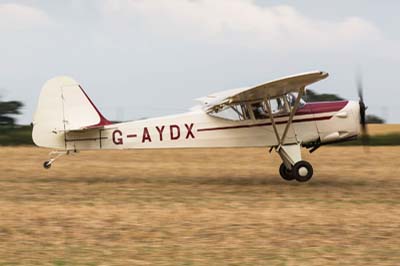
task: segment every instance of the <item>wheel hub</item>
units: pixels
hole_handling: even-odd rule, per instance
[[[301,167],[298,172],[300,176],[304,177],[307,176],[308,172],[308,169],[305,167]]]

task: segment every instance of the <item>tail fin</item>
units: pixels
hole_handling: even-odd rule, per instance
[[[111,124],[99,111],[78,83],[71,78],[62,76],[54,78],[46,82],[41,92],[37,109],[34,116],[32,137],[35,144],[42,147],[61,149],[65,148],[65,132],[100,127]]]

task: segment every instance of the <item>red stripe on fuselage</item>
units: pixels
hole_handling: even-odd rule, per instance
[[[348,103],[350,101],[337,101],[333,102],[321,102],[307,103],[296,111],[295,116],[303,115],[318,114],[331,112],[335,112],[339,111],[345,107]],[[286,114],[285,115],[277,116],[275,118],[288,117],[290,115]]]
[[[266,123],[254,124],[247,125],[229,126],[224,127],[206,128],[199,129],[196,131],[200,132],[209,131],[223,130],[234,129],[246,128],[261,127],[266,126],[270,126],[273,124],[270,122]],[[313,121],[328,120],[332,118],[332,116],[323,116],[325,117],[311,118],[301,119],[293,120],[293,122],[291,123],[308,122]],[[289,121],[276,121],[275,124],[285,124]]]
[[[306,104],[296,112],[296,115],[311,114],[317,114],[331,112],[335,112],[339,111],[345,107],[348,103],[350,101],[337,101],[333,102],[320,102],[308,103]]]

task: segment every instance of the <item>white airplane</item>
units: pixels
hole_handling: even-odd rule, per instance
[[[323,145],[350,140],[358,137],[365,129],[365,106],[360,92],[360,101],[347,101],[307,103],[302,100],[306,86],[328,77],[327,72],[315,71],[277,79],[257,86],[230,90],[212,94],[197,100],[201,103],[186,113],[175,115],[122,123],[112,123],[102,115],[87,95],[78,82],[68,77],[56,77],[46,82],[42,90],[33,123],[33,141],[38,146],[54,149],[49,160],[44,163],[44,168],[49,169],[56,159],[61,156],[85,150],[200,148],[235,147],[268,147],[278,153],[283,161],[278,171],[284,180],[309,181],[313,175],[313,168],[309,162],[302,160],[301,147],[309,148],[311,153]]]

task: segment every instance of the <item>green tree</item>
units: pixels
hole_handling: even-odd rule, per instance
[[[0,126],[14,126],[16,121],[14,117],[16,115],[22,114],[21,113],[21,108],[23,107],[23,103],[18,101],[1,101],[0,99]]]
[[[311,90],[307,90],[306,95],[303,97],[306,102],[311,102],[330,101],[340,101],[345,99],[335,94],[320,94],[315,92]]]
[[[380,117],[379,117],[375,115],[371,114],[372,115],[367,115],[366,118],[366,123],[371,124],[384,124],[385,122],[385,120]]]

